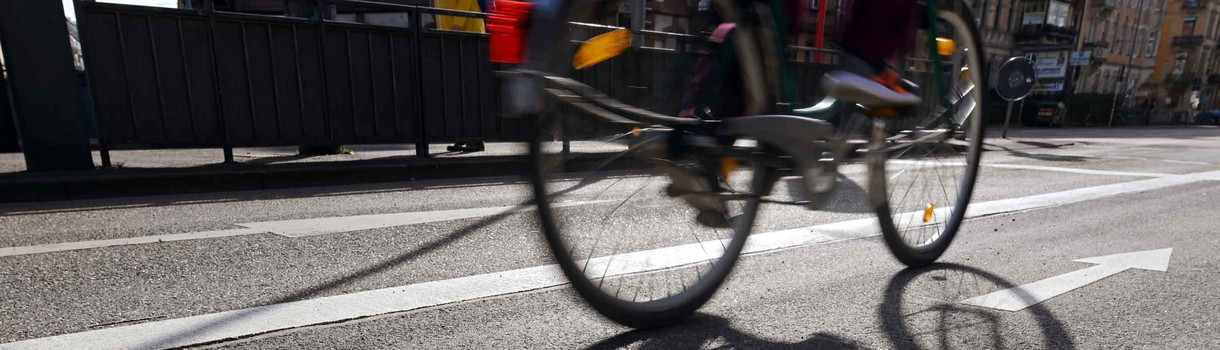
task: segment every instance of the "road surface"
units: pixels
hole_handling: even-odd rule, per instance
[[[635,332],[606,320],[584,305],[555,275],[527,201],[529,184],[516,178],[500,178],[25,204],[0,207],[0,349],[171,348],[271,349],[590,348],[696,349],[711,348],[1057,348],[1220,348],[1220,196],[1220,128],[1162,129],[1027,130],[1010,133],[1014,141],[990,141],[973,202],[988,212],[969,220],[937,266],[908,270],[891,258],[876,232],[843,236],[826,234],[807,241],[755,251],[743,258],[722,290],[687,323],[660,329]],[[774,232],[871,217],[866,207],[844,205],[829,213],[811,213],[799,208],[764,206],[756,233]],[[1017,301],[962,302],[1012,290]],[[860,192],[849,189],[841,200],[851,202]],[[1046,293],[1041,300],[1020,301],[1036,293]]]

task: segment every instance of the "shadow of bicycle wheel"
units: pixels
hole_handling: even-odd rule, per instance
[[[1014,287],[1013,283],[1001,277],[975,267],[949,263],[941,263],[924,268],[910,268],[902,271],[892,278],[886,288],[883,302],[878,307],[877,314],[891,346],[898,349],[991,349],[1022,348],[1075,349],[1075,344],[1060,320],[1043,305],[1037,304],[1019,312],[1011,313],[960,304],[960,300],[996,291]],[[1023,338],[1012,344],[1005,333],[1018,333],[1032,323],[1040,332],[1041,344],[1032,343]]]
[[[678,350],[689,349],[863,349],[868,348],[852,341],[833,334],[825,333],[816,333],[799,342],[793,343],[777,342],[748,334],[732,327],[729,321],[717,316],[699,313],[693,316],[688,320],[678,325],[658,329],[629,331],[603,340],[584,349],[591,350],[628,348],[646,350],[653,349]]]

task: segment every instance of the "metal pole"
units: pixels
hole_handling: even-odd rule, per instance
[[[1142,21],[1143,8],[1144,1],[1140,0],[1137,4],[1137,17],[1132,32],[1130,41],[1131,49],[1129,55],[1129,60],[1127,66],[1120,71],[1120,80],[1115,83],[1120,84],[1113,100],[1110,114],[1109,127],[1113,127],[1113,123],[1118,96],[1126,93],[1126,80],[1127,72],[1133,64],[1135,56],[1136,49],[1135,45],[1137,44],[1136,39],[1140,31],[1139,27]]]
[[[818,18],[817,16],[818,25],[815,36],[815,48],[819,49],[823,49],[824,39],[825,24],[827,1],[825,0],[812,0],[818,2]],[[816,63],[822,63],[822,52],[819,50],[814,53]]]
[[[1002,134],[1002,138],[1007,138],[1007,134],[1009,126],[1013,101],[1009,100],[1007,106],[1004,127]]]
[[[639,33],[645,29],[646,15],[646,0],[630,0],[629,9],[631,17],[630,28],[632,33]],[[636,47],[647,46],[642,44],[643,36],[641,35],[637,38],[633,38],[638,40],[633,40],[631,45]]]

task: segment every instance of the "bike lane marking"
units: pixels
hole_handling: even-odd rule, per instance
[[[122,326],[0,344],[0,349],[161,349],[213,343],[303,327],[349,321],[504,295],[562,286],[568,284],[556,264],[533,267],[408,285],[202,315]],[[976,218],[1064,205],[1124,194],[1143,192],[1179,185],[1210,180],[1220,180],[1220,171],[1214,171],[1084,188],[1046,194],[977,203],[968,207],[967,218]],[[842,222],[752,235],[743,253],[754,254],[790,248],[876,235],[876,219],[859,219]],[[638,252],[627,253],[597,259],[632,259],[645,254],[665,255],[666,259],[630,265],[616,271],[616,275],[645,272],[677,267],[708,257],[700,248],[719,247],[717,240]]]
[[[158,235],[101,240],[69,242],[39,245],[0,248],[0,257],[36,254],[128,245],[150,244],[164,242],[228,237],[270,233],[292,238],[326,234],[341,233],[380,228],[410,225],[525,212],[535,210],[535,206],[523,204],[514,206],[476,208],[400,213],[274,221],[236,224],[245,228],[198,232]],[[613,202],[615,200],[597,200],[554,204],[553,207],[565,207]]]
[[[37,254],[128,245],[151,244],[165,242],[228,237],[268,233],[272,233],[287,237],[301,237],[434,222],[507,214],[533,210],[533,206],[510,206],[383,214],[241,223],[236,225],[245,228],[199,232],[170,234],[88,241],[82,241],[0,248],[0,257]],[[1191,175],[1114,171],[983,162],[982,166],[1007,169],[1032,170],[1098,175],[1165,178]],[[565,206],[602,203],[608,201],[591,201],[559,204]],[[918,161],[892,160],[895,164],[920,165]],[[943,163],[936,166],[961,166],[961,163]]]

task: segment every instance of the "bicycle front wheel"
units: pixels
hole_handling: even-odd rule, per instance
[[[941,75],[936,77],[930,54],[939,54],[933,50],[919,50],[905,61],[908,75],[923,83],[925,104],[912,116],[904,120],[886,121],[874,128],[869,155],[870,181],[870,201],[878,217],[885,242],[896,259],[909,266],[926,266],[936,261],[948,247],[961,227],[977,178],[984,136],[983,106],[986,74],[982,43],[968,6],[962,3],[937,9],[939,35],[921,35],[922,40],[948,37],[956,44],[951,53],[941,52]],[[926,48],[925,42],[919,43],[918,48]]]
[[[656,126],[633,130],[633,125],[608,122],[594,115],[613,111],[590,108],[591,101],[573,97],[595,93],[632,107],[668,117],[717,118],[763,113],[774,105],[766,80],[766,49],[753,3],[717,0],[714,11],[691,19],[692,33],[631,33],[644,43],[598,63],[576,65],[574,45],[590,48],[607,33],[623,29],[614,27],[617,1],[567,2],[558,19],[538,23],[552,23],[552,27],[531,29],[531,58],[526,67],[550,75],[570,77],[588,85],[568,91],[549,90],[552,108],[536,116],[530,147],[534,189],[540,224],[551,253],[576,292],[602,315],[621,324],[640,329],[668,325],[684,319],[711,298],[730,273],[753,226],[767,179],[767,169],[747,160],[711,156],[697,150],[684,152],[674,149],[673,135],[700,137],[708,132],[684,132]],[[703,141],[729,148],[734,140],[706,136]]]

